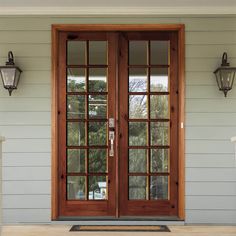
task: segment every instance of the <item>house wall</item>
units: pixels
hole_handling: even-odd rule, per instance
[[[7,141],[3,144],[3,218],[5,223],[50,223],[50,187],[51,175],[50,171],[51,133],[50,123],[51,99],[51,83],[50,79],[51,67],[51,24],[58,23],[125,23],[184,23],[186,27],[186,160],[186,223],[219,223],[236,224],[236,165],[234,157],[234,148],[229,139],[236,134],[236,87],[231,91],[225,100],[222,93],[218,91],[213,72],[220,63],[223,52],[227,52],[232,65],[236,65],[236,17],[225,18],[221,17],[186,17],[164,18],[149,17],[117,18],[25,17],[0,17],[0,65],[4,64],[9,50],[13,51],[17,64],[22,68],[23,72],[18,91],[13,92],[12,97],[8,97],[8,92],[0,85],[0,134],[6,136]]]

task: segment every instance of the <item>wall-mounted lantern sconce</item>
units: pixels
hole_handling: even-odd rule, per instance
[[[8,89],[10,97],[12,92],[12,91],[17,88],[20,77],[20,75],[22,71],[19,67],[15,66],[14,59],[12,51],[9,51],[8,54],[8,61],[7,61],[5,66],[0,66],[0,72],[3,83],[4,88],[7,89]]]
[[[226,98],[227,95],[227,92],[232,89],[233,84],[235,76],[236,71],[236,67],[230,67],[230,63],[227,62],[227,54],[228,53],[224,52],[222,58],[222,62],[221,66],[217,68],[214,72],[214,73],[216,77],[217,84],[221,92],[222,90]]]

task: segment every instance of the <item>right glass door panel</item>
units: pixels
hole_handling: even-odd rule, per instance
[[[146,34],[145,32],[126,32],[121,38],[120,47],[123,49],[119,66],[120,100],[119,112],[121,137],[119,142],[121,152],[119,161],[120,167],[120,215],[125,216],[176,216],[178,211],[178,104],[178,79],[177,75],[178,71],[178,41],[174,32],[150,32]]]
[[[170,116],[169,112],[170,108],[169,98],[170,94],[169,87],[169,41],[155,41],[129,41],[129,50],[128,54],[129,60],[129,87],[128,91],[129,101],[129,126],[129,166],[128,170],[129,192],[129,200],[156,200],[169,198],[169,184],[168,180],[169,176],[169,136]]]

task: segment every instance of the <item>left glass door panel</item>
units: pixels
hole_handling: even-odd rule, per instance
[[[106,200],[108,195],[107,184],[107,107],[107,41],[67,41],[67,131],[67,200]]]

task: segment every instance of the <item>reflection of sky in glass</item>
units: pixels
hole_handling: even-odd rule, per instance
[[[97,80],[106,82],[106,76],[89,76],[89,80]]]
[[[69,81],[76,81],[76,83],[83,83],[85,78],[83,77],[85,76],[77,76],[69,75],[68,78]]]
[[[137,91],[137,89],[142,91],[146,89],[146,85],[145,81],[146,77],[144,76],[130,76],[130,91]],[[162,87],[167,88],[168,88],[168,76],[153,76],[152,74],[151,78],[151,82],[152,86],[156,87],[162,85]],[[68,80],[73,80],[77,82],[75,83],[83,83],[85,78],[82,76],[69,75],[68,78]],[[106,77],[104,76],[91,76],[90,75],[89,80],[97,80],[106,82]],[[135,87],[135,85],[138,85],[138,88],[132,88],[131,90],[131,86],[134,87]]]
[[[145,91],[146,89],[146,81],[145,83],[146,76],[130,76],[129,90],[132,91],[140,92],[141,91]],[[161,87],[167,89],[168,87],[168,76],[165,76],[151,75],[151,80],[150,82],[152,86],[150,87],[155,87],[150,90],[152,90],[158,87]]]
[[[69,75],[68,78],[68,80],[73,80],[77,82],[78,83],[80,83],[84,82],[85,77],[83,76]],[[104,81],[106,81],[106,77],[104,76],[91,76],[90,75],[89,80],[98,80],[106,82]]]
[[[157,87],[161,85],[162,85],[163,88],[168,88],[168,76],[153,76],[152,74],[151,79],[151,84],[152,86]]]

